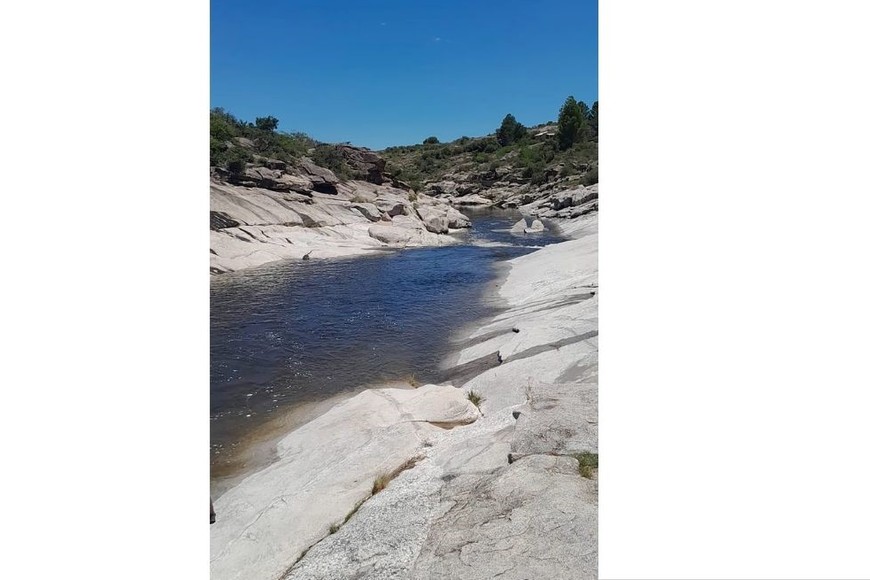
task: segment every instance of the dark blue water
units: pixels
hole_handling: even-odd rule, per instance
[[[493,314],[497,302],[484,294],[495,275],[495,264],[563,239],[552,233],[515,236],[506,231],[521,217],[517,212],[491,210],[466,213],[473,219],[473,229],[459,235],[462,245],[405,250],[349,259],[287,261],[212,278],[211,292],[211,434],[213,475],[225,475],[235,469],[233,450],[248,432],[289,406],[326,397],[367,385],[412,378],[422,383],[435,376],[451,349],[450,337],[459,329]]]

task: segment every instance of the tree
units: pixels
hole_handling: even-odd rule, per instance
[[[524,137],[527,133],[526,127],[519,123],[512,114],[508,114],[503,120],[501,125],[496,134],[496,138],[500,146],[509,145],[518,141]]]
[[[558,128],[557,135],[560,149],[565,150],[570,148],[576,143],[583,141],[587,137],[588,129],[588,120],[589,108],[583,103],[578,103],[573,96],[569,96],[560,110],[558,121]]]
[[[271,132],[277,129],[279,121],[278,119],[272,116],[268,116],[266,117],[257,117],[255,120],[255,126],[259,129],[265,131]]]
[[[239,131],[237,119],[220,108],[214,108],[210,114],[210,134],[212,139],[222,142],[231,140],[237,135]]]
[[[597,141],[598,133],[598,101],[595,101],[590,111],[589,118],[589,122],[590,132],[593,139]]]

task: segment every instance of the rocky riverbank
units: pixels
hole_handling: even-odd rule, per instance
[[[415,389],[375,389],[363,392],[286,436],[278,445],[278,461],[247,478],[215,501],[217,521],[212,527],[212,578],[461,578],[597,577],[597,212],[562,222],[574,238],[508,262],[510,269],[497,291],[506,309],[458,345],[455,366],[482,372],[453,374],[452,384],[428,385]]]
[[[343,152],[358,174],[366,179],[344,180],[305,157],[295,166],[279,160],[258,157],[236,174],[213,166],[210,187],[211,272],[215,274],[244,269],[283,259],[313,259],[352,256],[372,251],[420,246],[437,246],[457,243],[449,232],[470,226],[470,220],[446,201],[412,191],[409,187],[383,173],[384,160],[368,150],[342,146]],[[242,148],[245,139],[235,145]]]
[[[302,134],[276,133],[277,119],[270,125],[257,126],[243,122],[220,109],[212,110],[211,225],[211,273],[216,274],[253,267],[283,259],[312,259],[351,256],[379,250],[452,244],[458,240],[448,234],[471,224],[457,208],[478,206],[517,209],[531,218],[570,220],[597,211],[597,106],[593,107],[585,137],[566,150],[557,138],[559,127],[552,123],[521,130],[524,136],[510,143],[500,142],[496,135],[474,138],[463,137],[451,143],[426,142],[420,145],[388,148],[380,153],[346,144],[322,144]]]

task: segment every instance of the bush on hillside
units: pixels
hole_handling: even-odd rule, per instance
[[[350,179],[353,177],[351,169],[344,158],[335,146],[331,145],[320,145],[315,148],[311,155],[311,159],[317,165],[329,169],[338,177],[342,179]]]
[[[257,117],[255,120],[255,127],[263,131],[271,132],[276,130],[279,122],[279,120],[271,115],[266,117]]]

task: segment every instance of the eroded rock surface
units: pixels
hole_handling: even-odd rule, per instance
[[[345,578],[472,579],[597,578],[597,470],[581,476],[577,453],[597,453],[597,219],[594,214],[572,222],[565,227],[579,239],[551,246],[511,261],[511,270],[499,291],[509,307],[464,341],[457,364],[462,365],[499,352],[502,363],[464,381],[461,390],[479,395],[482,417],[472,424],[431,434],[420,451],[421,460],[369,500],[338,530],[315,544],[285,577],[291,580]]]
[[[364,181],[341,181],[330,171],[303,158],[298,168],[271,168],[266,166],[246,169],[244,176],[233,178],[218,170],[214,170],[211,188],[211,272],[220,273],[254,267],[281,259],[301,259],[307,255],[313,259],[358,255],[367,251],[414,246],[436,246],[458,243],[449,233],[450,229],[470,227],[470,220],[444,201],[418,196],[423,215],[415,209],[406,190]],[[361,154],[358,162],[363,169],[368,168],[377,173],[379,165],[370,163],[369,157]],[[404,218],[395,222],[394,217]]]
[[[359,504],[371,495],[373,483],[379,475],[390,473],[418,455],[427,440],[450,427],[473,423],[480,414],[459,389],[451,386],[427,385],[415,390],[391,389],[368,390],[338,405],[324,415],[291,433],[278,444],[278,460],[265,469],[250,476],[215,501],[216,522],[211,526],[211,579],[280,578],[307,548],[328,534],[332,525],[341,523]]]

